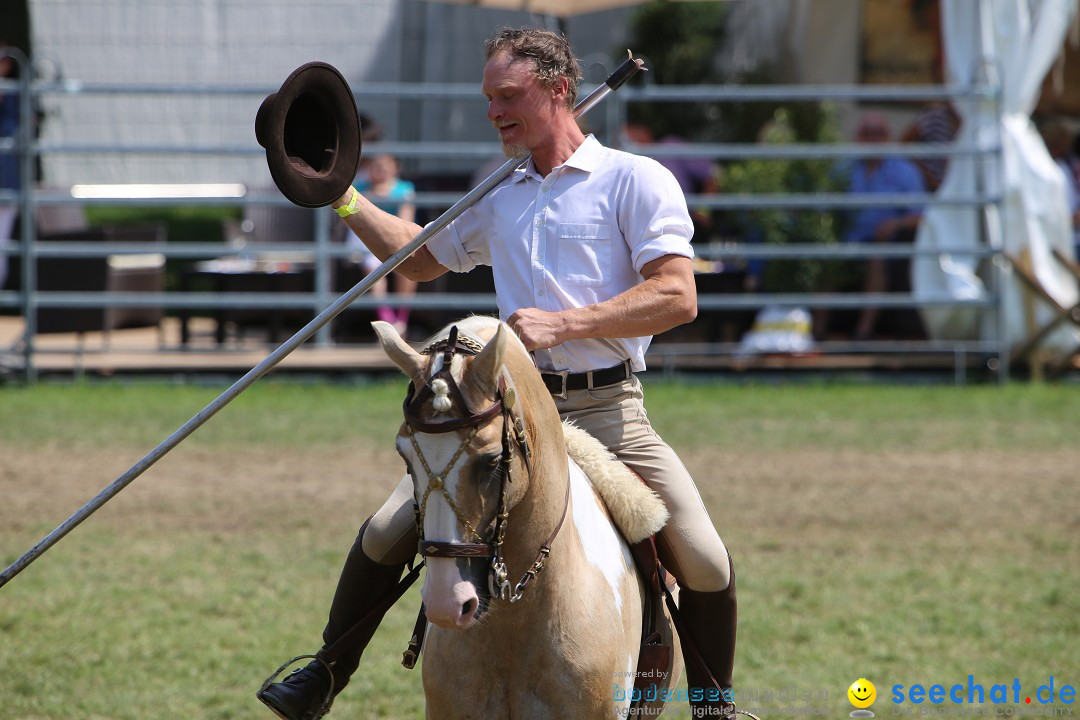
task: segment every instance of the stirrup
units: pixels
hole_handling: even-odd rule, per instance
[[[293,658],[284,663],[265,680],[255,695],[259,700],[278,716],[283,717],[263,697],[265,692],[285,670],[299,661],[311,659],[317,661],[327,672],[329,679],[329,687],[326,695],[315,716],[317,718],[323,717],[327,712],[334,697],[334,689],[335,679],[330,666],[321,656],[317,655],[301,655]],[[303,668],[298,668],[293,672],[297,672]]]

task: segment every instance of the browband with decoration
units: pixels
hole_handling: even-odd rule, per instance
[[[451,373],[451,361],[455,352],[475,357],[485,346],[474,339],[459,334],[456,325],[451,327],[448,337],[425,348],[421,353],[432,355],[443,352],[443,366],[418,392],[414,383],[410,383],[403,405],[404,416],[410,427],[425,433],[445,433],[479,425],[493,418],[503,411],[504,381],[500,376],[498,392],[494,404],[476,414],[472,412]],[[449,394],[463,409],[464,417],[433,421],[423,418],[419,412],[428,397],[436,396],[435,386],[438,380],[445,384],[439,389]]]

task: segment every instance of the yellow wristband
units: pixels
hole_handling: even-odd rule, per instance
[[[340,207],[334,209],[339,216],[343,218],[353,215],[359,212],[357,205],[357,201],[360,194],[354,187],[350,186],[352,194],[348,203]]]

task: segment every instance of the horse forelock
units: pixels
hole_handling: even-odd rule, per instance
[[[511,378],[532,367],[532,360],[523,344],[514,332],[497,318],[489,316],[475,315],[450,323],[434,334],[425,342],[424,347],[433,347],[448,339],[452,327],[457,327],[459,338],[463,336],[484,347],[493,339],[497,331],[502,327],[505,343],[504,369],[498,372],[503,373],[509,372]],[[454,353],[451,374],[462,392],[471,403],[493,399],[489,397],[483,397],[472,388],[467,368],[472,361],[471,357],[463,358],[460,354]],[[434,352],[426,372],[426,377],[431,378],[443,368],[442,353]],[[507,386],[513,386],[514,382],[508,381]]]
[[[437,352],[431,360],[426,373],[435,396],[433,407],[436,412],[446,412],[453,409],[448,396],[448,387],[445,381],[440,379],[432,379],[444,369],[444,356]],[[455,353],[451,358],[449,372],[454,381],[460,385],[463,379],[463,369],[465,365],[465,357]],[[442,407],[440,403],[440,398],[445,398],[447,404]],[[459,412],[465,409],[457,408]]]

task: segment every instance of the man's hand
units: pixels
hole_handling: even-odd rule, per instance
[[[902,230],[916,230],[921,219],[921,213],[910,213],[900,217],[889,218],[879,223],[874,232],[873,241],[882,243],[891,242],[896,242],[896,234]]]
[[[876,226],[873,237],[873,242],[880,243],[885,243],[891,241],[899,228],[899,221],[893,218],[889,218],[882,221]]]
[[[566,326],[560,314],[541,310],[536,308],[523,308],[518,310],[509,317],[507,323],[523,343],[528,351],[550,348],[563,342],[566,338],[561,336]]]
[[[694,319],[697,312],[695,282],[692,263],[688,256],[666,255],[649,262],[642,269],[643,282],[607,300],[595,304],[553,312],[531,307],[519,309],[508,318],[507,323],[529,351],[551,348],[567,341],[585,338],[626,338],[653,335]]]

